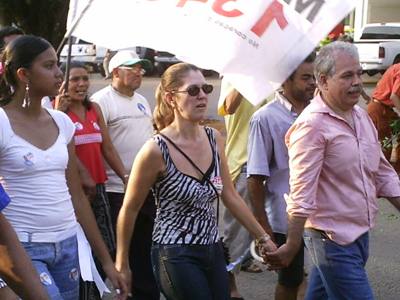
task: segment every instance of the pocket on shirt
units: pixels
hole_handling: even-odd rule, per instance
[[[377,172],[379,168],[380,159],[381,155],[381,146],[378,142],[374,142],[361,140],[360,143],[364,161],[364,164],[367,165],[368,169],[373,172]]]

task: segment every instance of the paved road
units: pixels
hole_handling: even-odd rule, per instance
[[[367,266],[367,270],[369,278],[375,293],[376,299],[381,300],[400,300],[400,215],[386,201],[382,200],[380,204],[381,209],[379,213],[377,225],[371,233],[370,240],[370,257]],[[273,299],[274,286],[276,279],[276,274],[266,271],[258,274],[240,273],[238,280],[240,289],[243,295],[246,300],[264,300]],[[217,78],[207,78],[216,88],[209,99],[208,118],[221,120],[216,113],[217,101],[220,89],[220,80]],[[154,90],[159,81],[158,77],[146,78],[145,76],[142,86],[139,91],[142,94],[148,99],[152,108],[154,108]],[[92,84],[91,91],[95,91],[110,83],[95,75],[92,78]],[[367,83],[365,86],[366,91],[370,94],[375,85],[374,83]],[[365,107],[364,103],[360,100],[360,105]]]

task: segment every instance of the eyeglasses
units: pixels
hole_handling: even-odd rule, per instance
[[[137,64],[136,65],[126,66],[119,66],[118,68],[120,69],[127,70],[134,73],[141,73],[139,74],[143,75],[147,72],[142,68],[142,66]]]
[[[209,84],[204,84],[200,86],[196,85],[190,85],[186,90],[182,91],[171,91],[174,93],[189,93],[187,94],[191,96],[195,96],[199,95],[201,89],[205,94],[210,94],[213,90],[213,86]]]

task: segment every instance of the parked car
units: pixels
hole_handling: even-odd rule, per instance
[[[107,52],[107,48],[95,45],[87,42],[83,40],[74,38],[71,50],[71,55],[73,60],[80,61],[84,63],[91,69],[89,70],[95,73],[100,73],[104,78],[105,72],[103,66],[103,61],[105,57]],[[154,72],[154,58],[155,52],[153,49],[142,47],[133,47],[128,49],[136,51],[139,57],[143,59],[148,59],[151,63],[151,68],[147,70],[145,75],[152,75]],[[65,62],[67,58],[68,52],[68,43],[62,49],[60,56],[60,62]]]
[[[360,58],[360,61],[363,71],[372,76],[378,73],[383,73],[391,65],[400,62],[400,23],[381,23],[379,24],[367,24],[363,29],[360,37],[354,43],[358,50]]]
[[[71,50],[71,56],[73,60],[82,62],[89,67],[92,72],[96,73],[98,72],[105,76],[105,73],[103,67],[103,60],[107,51],[107,48],[101,47],[90,43],[83,40],[74,38]],[[66,62],[68,53],[68,49],[69,47],[67,43],[62,49],[60,55],[60,62]]]
[[[174,64],[181,62],[175,55],[168,52],[162,51],[158,51],[156,52],[155,53],[154,60],[154,64],[155,70],[160,77],[168,67]],[[208,77],[218,73],[212,70],[208,70],[202,69],[202,72],[204,76]]]
[[[154,60],[154,66],[156,71],[159,76],[161,76],[168,67],[174,64],[181,62],[175,55],[168,52],[162,51],[158,51],[155,53]]]

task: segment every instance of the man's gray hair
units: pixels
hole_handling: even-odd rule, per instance
[[[321,75],[333,76],[335,74],[336,56],[335,54],[339,52],[343,52],[359,60],[359,57],[357,49],[354,45],[348,42],[336,41],[321,48],[318,54],[314,64],[314,75],[318,83]]]

